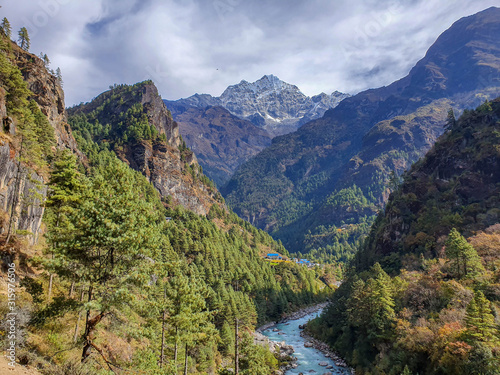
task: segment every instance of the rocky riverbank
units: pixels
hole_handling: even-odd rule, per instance
[[[337,370],[336,374],[350,374],[355,375],[355,370],[351,368],[348,368],[347,363],[334,352],[330,348],[327,344],[320,341],[307,334],[305,331],[301,331],[300,336],[306,340],[305,347],[312,347],[317,350],[321,352],[328,358],[332,359],[335,363],[335,365],[340,367],[343,369]]]
[[[282,375],[289,370],[297,367],[297,358],[293,356],[294,350],[293,346],[287,345],[285,341],[278,342],[272,341],[261,333],[263,331],[269,329],[278,324],[288,323],[288,321],[297,320],[314,313],[326,307],[328,302],[317,304],[318,305],[311,306],[289,314],[279,321],[268,323],[258,328],[254,334],[254,343],[269,348],[269,350],[277,355],[281,365],[279,370],[274,375]]]
[[[277,354],[278,359],[280,363],[280,367],[279,371],[274,374],[277,375],[282,375],[288,370],[296,367],[297,358],[293,357],[294,350],[293,346],[287,345],[285,341],[278,342],[272,341],[261,333],[256,331],[254,334],[254,343],[268,348],[273,353]]]
[[[301,319],[318,311],[326,307],[328,303],[322,303],[298,311],[290,314],[284,318],[277,322],[272,322],[258,328],[254,335],[254,342],[258,344],[269,348],[274,353],[276,353],[282,365],[276,375],[283,375],[287,371],[298,367],[297,360],[293,355],[295,350],[292,345],[287,345],[285,341],[272,341],[267,337],[262,334],[263,331],[271,329],[279,335],[285,335],[278,327],[272,328],[277,324],[288,326],[290,321]],[[354,369],[349,369],[345,361],[332,352],[327,344],[321,342],[308,335],[304,331],[300,331],[300,335],[304,340],[304,347],[312,348],[322,353],[326,357],[330,359],[330,363],[326,362],[319,362],[319,365],[324,367],[327,372],[323,373],[330,375],[336,374],[343,375],[354,374]],[[298,325],[301,330],[306,326],[305,325]]]

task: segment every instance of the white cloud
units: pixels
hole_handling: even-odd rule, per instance
[[[196,92],[220,95],[224,88],[243,79],[251,81],[271,73],[298,86],[308,95],[337,90],[353,93],[364,89],[386,85],[404,76],[423,55],[436,38],[456,20],[496,4],[498,0],[349,0],[257,0],[251,1],[228,0],[3,0],[1,13],[8,17],[15,30],[27,25],[32,37],[32,51],[48,53],[54,67],[61,66],[65,83],[67,105],[89,100],[114,83],[132,83],[151,77],[165,98],[174,99],[191,95]]]

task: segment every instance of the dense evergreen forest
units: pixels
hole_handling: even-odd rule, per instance
[[[39,59],[9,41],[6,32],[0,40],[0,71],[1,93],[10,123],[0,130],[0,143],[8,146],[18,168],[17,183],[30,175],[41,176],[40,190],[31,197],[17,194],[10,212],[2,212],[2,227],[7,228],[1,238],[1,257],[16,264],[19,284],[16,306],[18,319],[18,358],[21,363],[36,367],[44,374],[102,374],[133,371],[140,374],[215,373],[234,366],[238,359],[240,373],[268,375],[280,366],[276,357],[265,348],[254,344],[251,334],[257,325],[282,318],[287,313],[306,305],[325,300],[331,293],[336,269],[325,267],[310,269],[292,263],[270,264],[262,256],[270,251],[288,255],[287,251],[267,234],[240,219],[220,202],[213,205],[207,215],[196,214],[160,195],[143,174],[132,169],[117,157],[115,151],[131,140],[166,142],[166,136],[157,132],[139,105],[133,105],[124,113],[113,112],[102,125],[98,121],[106,107],[98,109],[93,117],[76,116],[71,122],[75,129],[75,138],[86,157],[79,157],[59,144],[53,128],[35,100],[41,98],[29,90],[18,64],[41,64]],[[35,240],[29,231],[16,230],[17,210],[21,199],[30,211],[36,202],[44,201],[43,235]],[[193,178],[205,185],[211,185],[195,163],[191,163]],[[124,97],[112,98],[122,102],[130,98],[139,86],[121,86]],[[1,316],[7,313],[6,295],[2,295]],[[183,153],[185,144],[176,145]]]
[[[369,236],[352,262],[345,281],[335,293],[332,304],[321,317],[308,325],[308,329],[316,336],[329,343],[355,366],[358,374],[443,374],[473,374],[492,375],[500,373],[500,229],[499,223],[500,203],[499,197],[500,169],[499,134],[500,126],[500,99],[483,104],[475,110],[467,110],[457,121],[450,110],[446,131],[430,152],[404,175],[402,184],[391,196],[385,210],[377,218]]]

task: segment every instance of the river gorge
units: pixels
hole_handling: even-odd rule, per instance
[[[269,325],[260,328],[261,333],[272,341],[292,346],[294,350],[293,357],[297,358],[293,368],[286,371],[284,375],[315,374],[351,374],[351,371],[347,368],[342,360],[337,358],[332,354],[320,349],[319,343],[305,336],[299,326],[305,325],[308,321],[317,317],[322,313],[322,307],[314,312],[311,312],[296,319],[291,318],[284,322],[269,326]]]

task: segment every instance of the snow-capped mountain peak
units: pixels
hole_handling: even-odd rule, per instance
[[[220,105],[239,117],[249,120],[256,125],[265,129],[272,135],[279,135],[288,133],[293,131],[306,122],[320,117],[329,109],[334,107],[342,100],[350,95],[335,92],[330,95],[324,93],[311,97],[304,95],[297,86],[284,82],[274,75],[265,75],[255,82],[249,82],[243,79],[237,84],[227,87],[220,97],[216,98],[205,95],[198,95],[170,103],[174,106],[182,105],[201,107],[205,104],[210,105]]]

